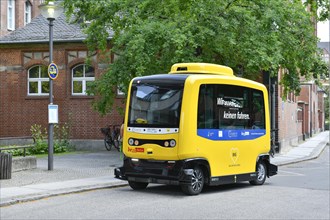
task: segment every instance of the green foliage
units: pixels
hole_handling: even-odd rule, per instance
[[[54,152],[57,153],[68,152],[66,151],[73,150],[74,148],[74,146],[70,144],[69,139],[69,125],[66,123],[63,124],[61,128],[58,124],[54,125],[54,139],[55,137],[54,146]]]
[[[299,92],[299,82],[301,75],[307,79],[325,74],[317,48],[317,38],[314,34],[312,16],[319,20],[329,13],[328,0],[306,1],[313,6],[310,14],[300,0],[209,0],[145,0],[141,1],[131,0],[95,0],[91,1],[81,0],[64,0],[64,5],[68,16],[74,15],[77,22],[84,20],[90,22],[81,24],[88,36],[86,42],[91,51],[100,50],[108,54],[108,41],[111,37],[111,52],[117,55],[117,59],[111,64],[106,72],[95,82],[90,91],[99,97],[94,104],[95,109],[104,114],[111,110],[117,86],[121,85],[121,90],[126,93],[130,81],[133,77],[168,72],[172,64],[179,62],[210,62],[230,66],[238,74],[246,78],[255,79],[259,77],[262,71],[269,71],[272,76],[276,76],[279,68],[285,69],[287,73],[281,82],[287,92],[292,91]],[[316,16],[315,6],[321,7],[322,13]]]
[[[310,8],[310,10],[312,14],[316,19],[320,21],[324,21],[330,18],[329,9],[330,11],[330,1],[326,0],[305,0],[304,3],[305,6]]]
[[[65,123],[62,127],[58,125],[54,125],[54,153],[60,153],[69,151],[74,149],[74,146],[69,143],[69,128],[68,124]],[[48,143],[46,139],[47,135],[47,132],[46,127],[43,132],[42,129],[41,125],[32,125],[30,131],[31,129],[32,136],[35,140],[35,147],[33,148],[29,148],[28,150],[29,154],[43,154],[48,153]]]
[[[45,128],[43,129],[41,125],[40,125],[34,124],[36,125],[32,125],[30,129],[32,136],[35,141],[34,147],[28,148],[26,148],[26,155],[47,154],[48,152],[47,129]],[[65,152],[72,151],[75,149],[75,145],[70,144],[69,139],[69,126],[66,122],[62,127],[58,125],[54,125],[54,153],[61,153]],[[6,151],[10,153],[14,156],[23,156],[24,154],[24,149],[16,149],[12,150]],[[11,146],[7,146],[10,147],[15,147],[15,145]]]

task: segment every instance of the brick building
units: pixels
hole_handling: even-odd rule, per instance
[[[283,97],[283,89],[278,83],[283,71],[281,68],[275,83],[275,98],[271,101],[271,105],[275,105],[274,113],[271,113],[275,120],[275,140],[278,150],[282,152],[286,152],[292,147],[297,146],[302,141],[312,136],[317,133],[325,130],[325,118],[324,97],[325,91],[317,86],[313,81],[306,82],[302,78],[301,85],[301,91],[298,97],[294,93],[290,93],[285,97]]]
[[[46,128],[48,123],[48,110],[49,98],[48,75],[44,72],[49,63],[49,54],[48,21],[39,15],[38,5],[44,1],[41,0],[9,0],[0,2],[0,138],[30,136],[30,127],[34,124],[39,124]],[[91,103],[96,97],[86,95],[85,90],[90,80],[95,80],[104,70],[106,64],[101,61],[97,54],[90,54],[83,42],[86,36],[81,31],[79,25],[65,23],[64,15],[54,21],[54,46],[53,61],[59,66],[59,76],[54,82],[54,104],[59,105],[59,123],[69,123],[71,139],[102,139],[100,128],[110,124],[118,124],[122,123],[122,118],[115,110],[103,117],[92,109]],[[270,79],[269,76],[264,77],[264,83],[269,89],[271,108],[272,127],[275,131],[275,141],[280,151],[285,151],[291,146],[295,146],[301,141],[324,129],[324,103],[323,92],[312,82],[303,82],[300,97],[291,93],[283,100],[282,88],[278,83],[281,77],[281,69],[277,79]],[[118,95],[114,106],[122,106],[123,97]],[[87,56],[91,56],[92,61],[90,66],[85,65],[84,61]],[[14,8],[14,23],[7,12]],[[12,26],[8,28],[9,20]]]
[[[31,22],[32,19],[38,15],[39,15],[39,11],[38,7],[42,2],[43,4],[44,0],[1,0],[0,3],[0,36],[6,35],[7,34],[17,29],[18,28],[22,27]]]
[[[0,38],[0,122],[1,126],[0,137],[14,137],[27,136],[31,135],[30,130],[31,126],[35,124],[39,124],[46,128],[48,123],[49,83],[47,69],[49,62],[49,30],[48,21],[40,15],[39,15],[28,24]],[[59,76],[53,82],[53,89],[54,103],[59,106],[59,123],[69,123],[71,139],[101,139],[102,135],[100,131],[100,128],[110,124],[119,126],[122,122],[122,118],[116,110],[102,117],[97,112],[92,109],[91,103],[96,97],[87,95],[85,91],[91,81],[95,80],[103,71],[106,64],[102,63],[97,53],[92,54],[88,52],[86,46],[83,42],[85,36],[80,29],[79,25],[68,24],[65,20],[64,14],[54,21],[54,33],[53,60],[57,65],[59,69]],[[123,98],[119,95],[115,102],[114,110],[118,106],[123,106],[122,102]],[[88,55],[91,59],[91,64],[87,66],[84,62]]]

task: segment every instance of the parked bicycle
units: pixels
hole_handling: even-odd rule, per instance
[[[111,130],[111,127],[109,126],[105,128],[101,128],[102,135],[103,133],[104,135],[104,141],[105,147],[109,152],[113,146],[119,151],[120,151],[120,138],[121,140],[120,133],[120,127],[118,126],[113,126]]]

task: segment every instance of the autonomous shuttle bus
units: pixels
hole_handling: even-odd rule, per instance
[[[253,185],[262,185],[266,178],[277,174],[277,166],[270,163],[270,129],[268,99],[267,91],[264,85],[250,80],[234,76],[232,69],[225,66],[203,63],[181,63],[173,65],[169,74],[160,74],[134,78],[131,82],[129,87],[124,128],[123,146],[124,162],[123,166],[115,169],[115,177],[127,181],[134,190],[145,189],[149,183],[172,184],[181,186],[183,192],[189,195],[198,195],[202,190],[204,185],[216,185],[248,181]]]

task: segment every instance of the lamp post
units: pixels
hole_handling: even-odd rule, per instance
[[[53,62],[53,21],[61,14],[63,9],[58,5],[53,2],[49,2],[48,4],[41,4],[39,7],[41,13],[43,17],[47,18],[49,22],[49,60],[50,66]],[[53,138],[54,124],[50,121],[49,120],[48,127],[48,170],[53,170]],[[53,80],[50,76],[49,79],[49,102],[51,106],[53,103]]]

